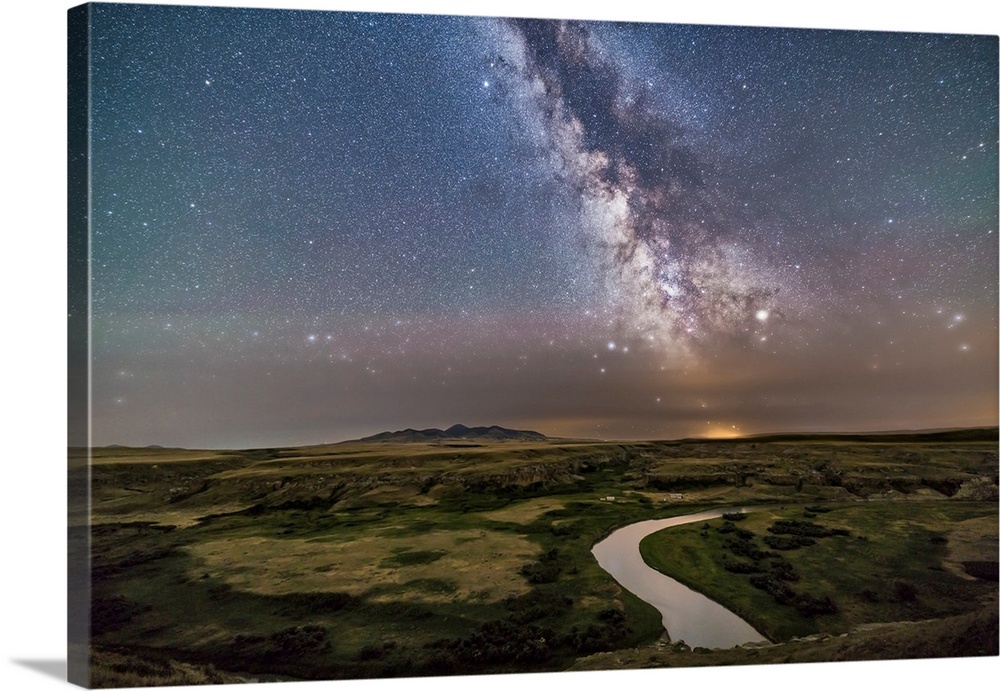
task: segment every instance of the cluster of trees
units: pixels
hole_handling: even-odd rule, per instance
[[[755,533],[738,527],[730,520],[726,520],[716,531],[722,534],[733,535],[724,541],[723,565],[726,570],[736,574],[749,574],[749,581],[752,586],[768,593],[777,604],[795,607],[804,616],[810,617],[827,614],[835,614],[839,609],[829,596],[818,597],[807,593],[797,593],[788,583],[799,581],[799,576],[789,561],[778,553],[760,549],[755,542]],[[793,520],[778,520],[768,530],[771,534],[762,539],[768,547],[778,550],[789,550],[816,544],[816,538],[847,534],[847,530],[831,529],[812,523]],[[731,558],[730,554],[738,558]]]
[[[241,657],[280,659],[293,659],[304,654],[327,651],[333,648],[326,627],[312,624],[289,627],[267,635],[249,634],[237,634],[233,639],[231,645],[232,652]]]
[[[552,583],[557,579],[562,570],[562,567],[559,562],[559,552],[558,548],[552,548],[540,557],[539,561],[524,565],[519,572],[532,584]]]
[[[427,672],[434,674],[449,674],[465,672],[500,671],[509,669],[524,670],[541,667],[554,658],[567,654],[578,655],[614,649],[631,633],[623,613],[611,607],[598,613],[598,621],[582,627],[574,625],[567,633],[558,633],[553,628],[526,621],[529,613],[541,614],[545,608],[538,604],[532,604],[524,608],[517,607],[508,618],[485,622],[477,630],[465,637],[440,639],[426,646],[432,652],[426,665]]]

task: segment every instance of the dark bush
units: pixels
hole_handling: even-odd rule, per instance
[[[786,560],[781,558],[771,561],[771,574],[776,578],[783,581],[789,581],[794,582],[799,580],[799,576],[794,570],[791,564]]]
[[[733,522],[745,520],[749,516],[744,513],[723,513],[722,517],[724,520]]]
[[[766,592],[771,595],[774,600],[780,604],[789,604],[795,599],[796,593],[787,585],[770,574],[756,574],[749,577],[751,585]]]
[[[230,646],[233,654],[242,658],[262,659],[263,658],[292,660],[304,654],[329,650],[332,646],[327,637],[327,629],[322,626],[309,624],[286,628],[268,635],[250,634],[238,634],[232,639]]]
[[[625,616],[623,612],[615,608],[607,608],[598,612],[598,619],[603,622],[612,625],[623,625],[625,622]]]
[[[395,554],[383,560],[379,565],[384,568],[402,568],[408,566],[427,564],[434,562],[445,556],[446,552],[438,550],[433,551],[427,550],[417,550],[415,551],[406,551]]]
[[[603,625],[596,625],[592,624],[583,629],[575,626],[571,629],[570,633],[563,637],[562,642],[578,653],[587,654],[615,649],[632,632],[626,624],[624,615],[616,609],[606,609],[599,613],[598,617]]]
[[[746,574],[758,573],[762,571],[762,569],[757,563],[740,560],[736,560],[726,559],[723,565],[726,570],[733,573]]]
[[[394,641],[387,641],[380,644],[370,644],[362,647],[357,656],[359,661],[367,661],[381,658],[387,653],[395,649],[398,644]]]
[[[839,611],[835,604],[829,596],[824,596],[818,598],[809,594],[800,594],[795,598],[794,605],[799,612],[804,616],[812,616],[836,614]]]
[[[562,567],[558,564],[559,552],[558,548],[553,547],[540,557],[539,561],[525,565],[521,568],[520,573],[527,578],[528,582],[534,584],[550,583],[555,581],[562,571]]]
[[[741,540],[727,539],[724,544],[725,548],[737,555],[743,556],[753,561],[758,561],[767,556],[757,548],[751,540]]]
[[[996,581],[1000,580],[1000,564],[996,561],[966,561],[962,563],[964,569],[969,575],[981,580]]]
[[[113,631],[123,627],[148,608],[140,605],[122,596],[115,595],[109,598],[95,598],[91,604],[91,631],[94,636],[99,636],[105,633]]]
[[[280,596],[283,613],[296,614],[304,610],[309,611],[321,611],[331,612],[359,605],[360,599],[356,596],[342,592],[317,592],[313,593],[292,593]]]
[[[877,603],[881,601],[879,594],[875,590],[866,588],[858,593],[859,598],[865,601],[873,604]]]
[[[537,619],[563,615],[573,604],[573,600],[568,597],[539,591],[535,588],[527,593],[516,597],[512,596],[505,599],[504,604],[511,613],[510,617],[512,621],[516,618],[521,619],[521,623]]]
[[[558,564],[551,562],[534,562],[534,563],[523,565],[519,572],[532,584],[539,584],[555,582],[562,571]]]
[[[892,585],[893,596],[896,602],[905,602],[907,603],[916,601],[918,592],[916,586],[904,580],[895,580]]]
[[[433,647],[450,651],[454,656],[457,664],[472,670],[480,671],[482,665],[503,665],[515,662],[522,663],[535,663],[547,661],[552,655],[551,646],[556,634],[550,629],[543,629],[532,624],[518,625],[506,620],[495,620],[484,623],[477,631],[462,639],[445,639],[436,642]]]
[[[327,631],[325,627],[310,624],[300,626],[288,627],[270,636],[274,648],[282,654],[295,654],[303,652],[327,649],[332,646],[327,639]]]
[[[773,549],[782,550],[791,550],[798,549],[805,546],[810,546],[815,544],[815,540],[808,537],[798,536],[768,535],[763,538],[764,543]]]
[[[436,651],[429,659],[425,665],[425,669],[428,674],[435,676],[443,676],[455,674],[458,670],[458,661],[454,654],[447,651]]]

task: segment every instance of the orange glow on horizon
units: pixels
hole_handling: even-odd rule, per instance
[[[699,435],[703,438],[710,439],[724,439],[742,437],[747,435],[737,425],[714,425],[708,429],[709,430]]]

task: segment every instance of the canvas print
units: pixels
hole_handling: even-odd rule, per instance
[[[69,10],[69,123],[69,674],[81,686],[120,687],[998,655],[998,42],[995,36],[97,3]]]

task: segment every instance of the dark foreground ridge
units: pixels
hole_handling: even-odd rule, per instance
[[[549,438],[538,432],[527,430],[513,430],[494,425],[487,427],[470,427],[460,424],[456,424],[444,430],[433,428],[418,430],[408,428],[404,430],[391,432],[387,431],[363,438],[359,441],[372,442],[384,441],[401,442],[420,442],[455,439],[517,440],[545,440]]]

